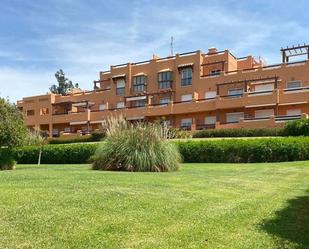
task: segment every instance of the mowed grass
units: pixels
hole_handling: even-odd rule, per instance
[[[304,248],[309,248],[309,162],[292,162],[290,163],[255,164],[183,164],[180,172],[164,173],[136,173],[91,171],[89,165],[58,165],[28,166],[18,165],[17,170],[0,172],[0,248],[123,248],[251,248]]]

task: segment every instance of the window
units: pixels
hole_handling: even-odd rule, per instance
[[[170,102],[170,98],[161,98],[159,102],[161,106],[162,105],[166,105]]]
[[[52,132],[52,136],[54,137],[58,137],[59,135],[59,129],[53,129]]]
[[[123,79],[118,79],[116,82],[116,95],[124,95],[125,91],[125,80]]]
[[[146,76],[142,75],[140,76],[134,76],[133,79],[133,91],[136,92],[143,92],[145,90],[146,80]]]
[[[191,128],[192,123],[192,119],[190,118],[184,118],[186,119],[182,119],[181,122],[181,127],[184,128]]]
[[[64,127],[64,133],[71,133],[71,128],[70,127],[66,127],[65,129]]]
[[[172,82],[172,72],[170,71],[166,71],[168,72],[162,72],[158,73],[158,79],[159,87],[160,89],[171,88]]]
[[[299,81],[290,81],[292,82],[287,82],[287,88],[290,89],[294,89],[301,88],[301,82]]]
[[[216,98],[217,94],[217,92],[215,91],[208,91],[210,92],[206,92],[205,95],[205,99],[212,99]]]
[[[210,71],[210,76],[219,76],[221,74],[221,70],[219,68],[218,70],[214,70]]]
[[[27,110],[26,112],[26,116],[34,116],[35,115],[35,111],[33,110]]]
[[[228,123],[238,123],[239,121],[239,119],[244,118],[244,113],[242,112],[236,112],[234,113],[228,113],[226,114],[227,122]]]
[[[185,94],[187,95],[182,95],[181,98],[182,103],[183,102],[187,102],[192,101],[192,94]]]
[[[49,109],[47,108],[41,108],[40,111],[40,115],[48,115],[49,113]]]
[[[255,88],[254,92],[262,92],[273,91],[274,89],[274,84],[265,84],[261,85],[256,85]]]
[[[287,116],[292,116],[301,115],[301,110],[299,109],[290,109],[288,110],[287,111]]]
[[[267,109],[263,110],[256,110],[255,113],[255,118],[267,118],[271,116],[274,116],[274,109]]]
[[[118,102],[116,106],[117,109],[120,109],[125,107],[125,106],[124,102]]]
[[[100,104],[99,107],[99,111],[104,111],[106,109],[106,105],[104,104]]]
[[[146,101],[144,100],[136,100],[135,103],[135,107],[145,107],[146,103]]]
[[[181,70],[181,86],[187,86],[192,85],[192,68],[190,67],[186,68],[185,68]]]
[[[235,97],[241,97],[243,94],[243,90],[242,88],[240,89],[229,89],[228,92],[228,96]]]
[[[211,125],[216,123],[216,116],[209,116],[205,117],[205,125]]]

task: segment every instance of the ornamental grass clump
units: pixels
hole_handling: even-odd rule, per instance
[[[127,171],[146,172],[144,171],[155,172],[165,172],[178,170],[181,159],[177,146],[166,139],[170,136],[169,131],[166,125],[140,123],[130,124],[123,117],[118,118],[112,117],[106,122],[106,138],[98,148],[93,158],[93,169],[98,170]]]

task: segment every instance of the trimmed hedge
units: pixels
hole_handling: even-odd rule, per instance
[[[98,147],[98,143],[93,143],[89,144],[85,143],[78,144],[69,144],[47,145],[43,146],[42,151],[41,164],[77,164],[88,163],[90,158],[95,152]],[[20,148],[14,150],[14,157],[16,161],[20,164],[36,164],[38,161],[38,159],[40,148],[39,146],[29,146]]]
[[[183,161],[189,163],[233,163],[268,162],[299,161],[297,160],[309,160],[309,137],[287,137],[285,138],[271,138],[249,139],[225,139],[212,141],[208,140],[177,142],[180,152],[183,157]]]
[[[79,137],[69,138],[52,138],[48,140],[48,143],[51,144],[67,144],[72,143],[89,142],[94,142],[102,140],[105,136],[105,133],[101,132],[95,132],[90,135],[78,136]]]
[[[183,162],[190,163],[231,163],[264,162],[279,162],[288,161],[309,160],[309,137],[285,137],[281,138],[240,139],[204,140],[173,141],[178,147],[183,158]],[[90,159],[94,154],[98,147],[99,143],[81,144],[47,145],[43,147],[42,160],[42,164],[76,164],[89,163]],[[39,151],[39,147],[32,146],[28,147],[19,148],[14,151],[14,157],[17,162],[21,164],[36,164],[38,159]]]
[[[219,129],[217,130],[213,129],[203,130],[197,131],[193,133],[193,138],[202,138],[221,137],[264,137],[283,136],[285,131],[281,128],[266,128],[252,129],[238,128],[234,128],[232,129]]]
[[[302,119],[293,121],[286,122],[286,123],[284,127],[284,132],[286,135],[293,136],[309,136],[309,119]]]

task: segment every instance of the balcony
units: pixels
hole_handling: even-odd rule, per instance
[[[224,109],[235,108],[244,107],[246,102],[245,99],[246,96],[247,98],[247,94],[245,93],[243,94],[239,94],[222,96],[218,96],[216,99],[216,108],[214,109]]]
[[[57,123],[65,123],[84,122],[88,122],[90,119],[90,110],[84,110],[86,111],[79,112],[75,112],[63,113],[57,114],[57,113],[52,115],[52,122],[56,124]]]
[[[162,115],[162,116],[171,114],[173,109],[173,104],[171,103],[167,103],[169,104],[158,104],[148,105],[147,108],[147,113],[146,111],[147,116],[158,116]]]
[[[268,91],[252,92],[250,92],[248,93],[245,102],[245,107],[249,107],[268,106],[274,105],[277,103],[278,99],[278,91],[276,90],[272,90]]]
[[[287,89],[282,89],[284,90],[280,92],[280,105],[299,104],[304,103],[302,104],[308,103],[309,99],[309,88],[308,86],[306,87],[295,88]]]

